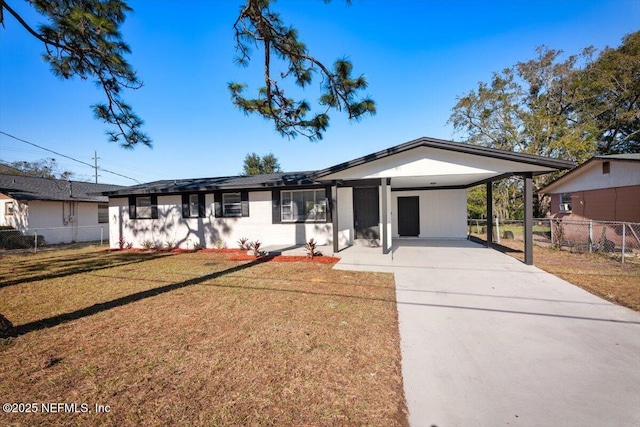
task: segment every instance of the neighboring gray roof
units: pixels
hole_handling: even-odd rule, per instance
[[[194,192],[213,191],[221,189],[255,189],[269,187],[296,186],[317,184],[310,178],[311,172],[294,172],[290,173],[284,173],[264,174],[248,176],[237,176],[189,179],[167,180],[162,180],[126,187],[113,191],[104,192],[110,196],[145,194],[172,194],[188,192]]]
[[[98,184],[85,182],[43,178],[25,176],[0,174],[0,192],[16,200],[32,200],[65,201],[107,202],[109,198],[101,194],[108,191],[113,191],[126,187],[108,184]]]
[[[190,192],[200,192],[227,189],[256,189],[268,187],[299,186],[303,185],[326,184],[321,181],[324,176],[356,166],[422,146],[471,154],[479,156],[488,157],[535,165],[561,170],[571,168],[576,165],[571,162],[527,154],[517,153],[450,141],[424,137],[415,140],[325,169],[317,171],[266,174],[250,176],[239,176],[170,180],[164,180],[131,186],[114,191],[107,191],[103,194],[110,196],[120,196],[142,194],[174,194]]]
[[[594,158],[605,160],[630,160],[634,161],[636,160],[640,161],[640,153],[631,153],[629,154],[619,154],[607,155],[595,156]]]

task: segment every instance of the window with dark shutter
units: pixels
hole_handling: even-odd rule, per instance
[[[244,217],[249,217],[249,196],[248,191],[243,191],[240,193],[241,205],[241,216]]]
[[[157,196],[153,195],[150,197],[151,201],[151,219],[158,219],[158,208],[157,204],[158,204],[157,200]]]
[[[205,218],[206,216],[206,208],[205,195],[205,193],[198,194],[198,217],[201,218]]]
[[[222,203],[222,193],[218,191],[214,193],[214,215],[217,219],[218,218],[223,216]]]
[[[281,222],[327,222],[329,206],[328,200],[326,196],[326,189],[285,190],[281,190]]]
[[[222,193],[223,207],[223,217],[238,217],[242,216],[242,206],[241,197],[240,193]]]
[[[279,224],[282,222],[281,217],[280,204],[281,190],[272,190],[272,224]]]
[[[182,217],[187,219],[190,215],[189,196],[188,194],[187,194],[183,194],[181,195],[182,199]]]
[[[135,219],[137,218],[136,213],[136,197],[134,196],[130,196],[129,199],[129,218],[131,219]]]

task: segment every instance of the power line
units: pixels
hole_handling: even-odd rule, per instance
[[[13,139],[27,144],[38,148],[52,153],[56,155],[76,162],[90,167],[99,169],[104,172],[108,173],[128,179],[132,180],[137,183],[140,183],[140,181],[134,178],[105,169],[77,159],[63,154],[50,149],[46,148],[34,143],[30,142],[7,133],[3,131],[0,131],[0,134],[2,134]]]

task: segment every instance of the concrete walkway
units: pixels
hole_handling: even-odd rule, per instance
[[[383,256],[375,250],[368,259],[363,248],[341,252],[343,259],[335,268],[393,272],[395,276],[400,328],[403,379],[411,427],[484,426],[640,426],[640,314],[608,302],[539,269],[526,265],[511,257],[467,241],[439,241],[407,240],[394,247],[392,256]]]

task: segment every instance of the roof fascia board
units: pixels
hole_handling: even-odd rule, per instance
[[[223,185],[198,187],[178,189],[173,188],[157,189],[137,189],[129,192],[125,189],[114,192],[106,192],[101,194],[111,197],[125,197],[131,195],[148,195],[152,194],[163,195],[175,195],[191,193],[209,193],[217,191],[238,191],[242,190],[251,191],[268,191],[274,188],[315,188],[326,187],[327,183],[320,183],[322,182],[312,183],[286,184],[281,182],[277,183],[250,186],[234,185]]]

